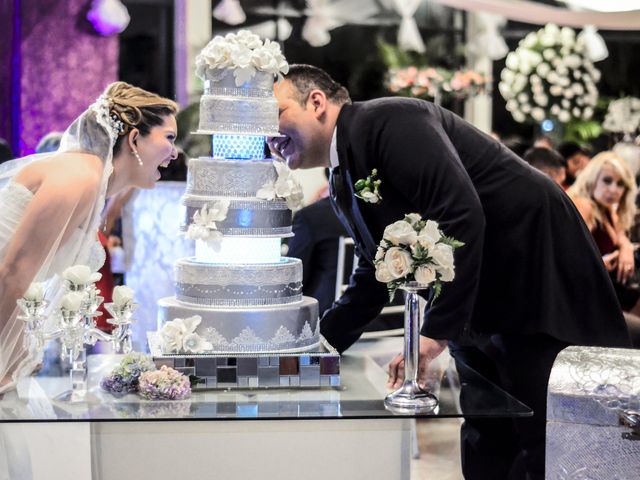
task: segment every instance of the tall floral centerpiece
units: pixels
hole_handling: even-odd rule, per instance
[[[624,159],[632,171],[636,176],[640,170],[640,147],[638,134],[640,129],[640,99],[635,97],[625,97],[610,102],[603,124],[603,128],[613,133],[617,141],[613,149],[620,157]]]
[[[444,282],[452,281],[455,275],[453,251],[457,248],[463,246],[463,243],[444,235],[435,221],[425,220],[417,213],[406,214],[404,219],[388,225],[385,229],[374,260],[377,281],[386,283],[391,300],[399,287],[406,292],[405,307],[405,337],[404,341],[405,377],[403,385],[385,398],[385,405],[392,410],[404,412],[424,412],[431,411],[437,406],[438,402],[434,395],[423,389],[418,383],[417,376],[418,372],[419,322],[420,314],[418,292],[433,287],[432,302],[439,296]]]
[[[506,108],[517,122],[542,122],[546,119],[567,123],[571,120],[587,120],[592,117],[598,98],[598,90],[596,86],[601,74],[588,57],[584,40],[568,27],[560,28],[553,24],[549,24],[536,32],[532,32],[519,42],[517,49],[506,56],[506,66],[501,73],[501,79],[498,87],[501,94],[506,101]]]

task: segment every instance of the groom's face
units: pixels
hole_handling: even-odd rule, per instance
[[[328,147],[322,134],[322,127],[317,110],[309,99],[304,105],[300,104],[295,88],[290,81],[284,80],[273,86],[279,109],[279,131],[283,136],[269,139],[269,145],[273,153],[286,161],[287,165],[292,169],[326,166],[328,158]]]

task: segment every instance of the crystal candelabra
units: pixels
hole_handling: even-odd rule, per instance
[[[416,282],[409,282],[398,287],[406,292],[404,324],[404,347],[405,377],[403,385],[398,389],[385,397],[385,405],[389,410],[401,413],[427,413],[435,410],[438,404],[436,397],[431,393],[423,389],[418,383],[419,333],[419,327],[420,309],[418,292],[429,287]]]
[[[86,345],[94,346],[97,341],[111,342],[115,353],[129,353],[132,349],[130,325],[134,322],[132,315],[138,305],[129,300],[120,304],[106,303],[105,307],[113,317],[106,321],[114,326],[112,333],[107,333],[97,328],[95,318],[103,313],[97,311],[103,299],[93,283],[80,285],[67,281],[66,286],[68,292],[62,300],[62,306],[56,316],[57,322],[55,330],[44,332],[45,309],[48,303],[43,299],[18,299],[18,305],[24,313],[20,317],[25,323],[24,347],[34,359],[41,355],[46,341],[57,338],[62,340],[61,360],[68,359],[71,365],[70,373],[71,389],[61,394],[55,399],[72,402],[80,402],[86,399],[87,387]]]

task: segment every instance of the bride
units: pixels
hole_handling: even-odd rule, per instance
[[[100,97],[67,128],[58,152],[25,157],[0,165],[0,393],[11,389],[21,377],[29,375],[40,361],[23,348],[22,325],[16,303],[33,281],[47,281],[47,297],[54,307],[63,292],[60,272],[73,264],[87,264],[95,271],[104,263],[104,251],[96,239],[105,199],[130,187],[153,188],[160,175],[158,168],[167,166],[178,155],[174,144],[177,133],[176,119],[177,105],[172,101],[123,82],[117,82],[108,86]]]

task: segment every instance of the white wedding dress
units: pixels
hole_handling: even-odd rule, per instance
[[[74,264],[86,264],[94,271],[99,270],[104,263],[106,256],[104,249],[97,238],[97,230],[86,235],[81,229],[77,229],[65,243],[61,244],[45,272],[41,271],[39,281],[46,281],[56,274],[60,275],[65,269]],[[0,190],[0,261],[4,258],[6,247],[13,236],[28,205],[34,194],[22,184],[12,182]],[[73,255],[70,251],[76,245],[80,246],[77,255]]]
[[[40,263],[30,279],[20,278],[21,284],[46,281],[45,296],[49,304],[45,313],[45,331],[55,328],[56,312],[65,289],[61,273],[70,266],[81,264],[89,266],[95,272],[104,264],[106,254],[97,237],[101,215],[105,203],[108,181],[113,171],[113,149],[118,136],[110,119],[107,99],[101,97],[66,129],[58,152],[33,155],[0,164],[0,265],[7,262],[8,245],[15,244],[18,248],[15,259],[11,259],[13,269],[20,269],[21,263],[34,259],[25,259],[19,248],[22,244],[29,246],[23,251],[37,251]],[[102,178],[91,205],[79,205],[73,202],[66,202],[56,193],[50,198],[56,207],[50,226],[43,222],[20,229],[22,219],[31,214],[30,202],[39,195],[13,180],[28,165],[35,165],[41,161],[55,161],[62,166],[65,153],[72,155],[79,153],[96,155],[103,163]],[[23,344],[22,334],[24,327],[19,310],[13,299],[0,292],[0,388],[0,394],[15,387],[20,379],[31,374],[40,361],[43,353],[27,352]],[[87,212],[82,219],[75,218],[79,208]],[[72,232],[66,231],[65,225],[79,225]],[[44,197],[38,199],[39,205],[46,205],[48,200]],[[18,270],[17,276],[24,271]]]

